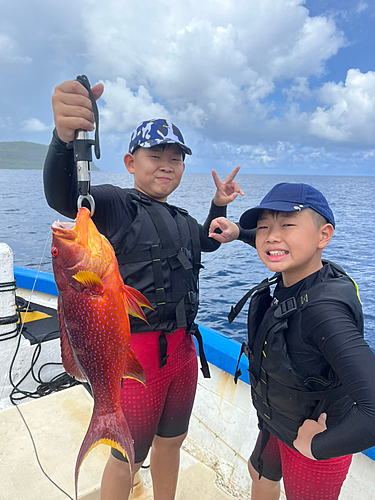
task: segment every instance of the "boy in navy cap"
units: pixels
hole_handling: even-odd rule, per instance
[[[178,186],[185,168],[184,157],[192,154],[177,127],[166,119],[143,121],[132,133],[128,152],[124,157],[125,166],[134,177],[134,189],[124,189],[111,185],[92,186],[91,194],[95,201],[93,220],[101,233],[105,235],[115,249],[121,274],[126,284],[139,290],[148,298],[155,310],[145,312],[148,324],[131,316],[131,346],[146,373],[146,388],[133,379],[123,380],[122,405],[134,442],[135,452],[135,471],[139,470],[152,444],[150,461],[155,500],[174,500],[179,466],[180,448],[187,432],[197,384],[197,357],[191,333],[200,337],[194,322],[198,307],[198,279],[201,251],[215,251],[221,244],[208,237],[208,228],[213,218],[226,214],[226,205],[243,193],[234,180],[239,166],[222,183],[213,170],[213,176],[217,189],[206,221],[202,226],[184,210],[167,204],[167,198]],[[73,140],[75,129],[94,130],[94,116],[87,90],[77,81],[68,81],[56,87],[52,100],[56,127],[44,166],[44,185],[46,198],[50,206],[67,217],[75,218],[77,211],[78,186],[72,150],[67,149],[66,144]],[[120,452],[113,449],[103,475],[101,490],[101,500],[127,500],[132,485],[128,465]],[[103,93],[103,86],[99,84],[91,90],[96,99]],[[207,363],[203,368],[206,377],[208,369]]]
[[[375,356],[363,338],[363,315],[356,285],[340,267],[331,262],[322,260],[322,252],[331,240],[335,225],[334,216],[325,198],[318,190],[307,184],[282,183],[273,187],[259,205],[243,213],[238,226],[221,217],[213,221],[210,228],[210,236],[220,242],[232,241],[247,232],[251,233],[259,258],[274,275],[252,289],[230,312],[229,321],[233,320],[251,296],[248,320],[248,342],[243,344],[241,351],[248,356],[252,400],[258,415],[260,434],[248,464],[252,483],[251,500],[278,500],[280,493],[280,481],[283,476],[287,500],[337,500],[354,453],[367,449],[375,445]],[[269,291],[271,284],[276,286],[272,298]],[[214,232],[219,227],[221,234]]]

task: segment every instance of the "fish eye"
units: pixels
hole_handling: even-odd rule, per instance
[[[56,247],[52,247],[51,250],[52,257],[53,256],[57,256],[58,254],[58,249]]]

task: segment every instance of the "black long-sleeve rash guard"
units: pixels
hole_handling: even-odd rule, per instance
[[[53,137],[45,160],[43,176],[46,200],[51,207],[64,216],[74,219],[77,213],[77,200],[79,195],[76,171],[72,151],[66,148],[66,144],[59,139],[54,129]],[[91,186],[90,192],[95,201],[95,211],[93,219],[99,231],[106,236],[109,241],[115,235],[119,228],[129,227],[135,218],[135,208],[129,196],[125,196],[125,210],[124,206],[124,198],[122,202],[118,193],[123,189],[112,185]],[[221,244],[208,236],[208,231],[211,221],[216,218],[226,216],[226,207],[218,207],[212,202],[208,216],[204,224],[199,226],[201,249],[205,252],[215,251]]]
[[[375,446],[375,355],[370,348],[357,328],[349,308],[343,303],[333,298],[328,302],[315,301],[303,311],[300,336],[286,337],[288,353],[292,361],[305,377],[312,374],[326,376],[332,368],[355,404],[346,409],[343,415],[327,416],[327,430],[315,436],[312,441],[312,453],[316,459],[325,459],[347,455]],[[290,287],[286,288],[279,284],[275,291],[275,296],[280,302],[292,296],[296,296],[304,290],[308,290],[318,282],[321,270]]]

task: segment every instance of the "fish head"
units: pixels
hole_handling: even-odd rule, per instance
[[[116,260],[115,254],[112,247],[108,241],[97,229],[91,218],[90,212],[87,208],[83,207],[79,209],[75,222],[54,222],[52,225],[52,244],[51,249],[53,269],[57,286],[60,287],[64,284],[76,287],[78,286],[77,281],[73,278],[81,271],[87,271],[96,275],[102,280],[110,273],[113,272]]]

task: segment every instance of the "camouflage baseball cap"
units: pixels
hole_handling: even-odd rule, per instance
[[[133,153],[136,147],[140,146],[141,147],[148,148],[162,144],[178,144],[185,154],[191,155],[192,151],[185,145],[183,137],[179,129],[174,124],[167,120],[163,119],[155,119],[146,121],[145,121],[138,125],[132,134],[129,146],[129,153]]]

